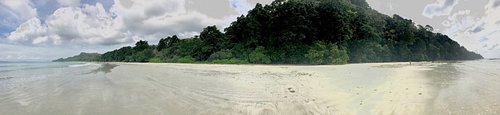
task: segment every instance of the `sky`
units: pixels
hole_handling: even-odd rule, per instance
[[[0,0],[0,61],[21,60],[49,60],[76,55],[82,52],[95,52],[102,53],[128,45],[132,45],[139,40],[146,40],[155,45],[160,38],[172,35],[177,35],[181,38],[186,38],[196,35],[206,26],[215,25],[221,30],[226,27],[239,16],[245,14],[254,7],[256,3],[269,4],[273,0],[147,0],[147,3],[143,0]],[[412,19],[417,24],[434,26],[436,32],[444,33],[468,49],[479,53],[488,58],[495,58],[500,57],[500,17],[500,0],[367,0],[372,8],[387,15],[398,14],[404,17]]]

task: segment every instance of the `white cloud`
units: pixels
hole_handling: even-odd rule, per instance
[[[46,18],[45,22],[41,22],[38,18],[34,18],[25,22],[20,26],[7,37],[11,42],[35,45],[54,45],[71,44],[84,46],[85,45],[109,45],[129,43],[141,39],[145,39],[154,43],[160,38],[170,35],[176,34],[184,38],[193,36],[200,32],[205,27],[211,25],[217,25],[221,29],[228,26],[230,22],[234,20],[236,16],[229,16],[222,19],[213,18],[199,12],[186,10],[184,0],[153,0],[148,2],[144,2],[140,0],[116,0],[109,11],[105,10],[102,4],[98,3],[94,5],[85,4],[80,7],[63,7],[58,9]]]
[[[111,44],[118,44],[128,42],[130,42],[132,36],[126,34],[120,31],[123,27],[113,18],[111,14],[107,13],[100,2],[95,5],[85,5],[81,8],[73,7],[69,7],[61,8],[55,11],[52,15],[48,17],[46,23],[51,34],[51,36],[54,36],[55,43],[68,42],[78,44],[78,43],[106,45]]]
[[[7,37],[10,41],[31,44],[50,44],[60,45],[63,43],[72,43],[80,45],[93,44],[91,45],[101,44],[99,45],[117,44],[131,42],[133,36],[128,35],[120,31],[123,27],[116,22],[109,13],[106,12],[101,4],[98,2],[95,6],[91,5],[86,5],[81,8],[77,7],[66,7],[58,9],[46,19],[45,24],[42,24],[38,18],[34,18],[25,22]]]
[[[71,7],[75,7],[80,5],[80,0],[57,0],[57,1],[59,4],[60,5],[64,7],[70,6]]]
[[[23,22],[37,16],[37,9],[33,7],[33,4],[28,0],[0,0],[0,18],[1,16],[0,23],[0,27],[14,28]]]
[[[36,17],[36,9],[27,11],[33,11],[33,16],[25,16],[30,18],[23,20],[15,30],[6,35],[6,39],[9,44],[16,44],[20,46],[18,48],[8,44],[10,52],[2,51],[0,57],[0,61],[4,57],[18,58],[34,56],[29,54],[18,54],[14,51],[29,53],[31,51],[23,50],[14,50],[17,48],[23,49],[24,48],[36,49],[36,47],[45,47],[58,52],[58,48],[71,50],[78,53],[83,50],[104,47],[99,50],[90,50],[93,51],[98,51],[102,53],[102,49],[109,50],[126,45],[131,45],[135,41],[141,39],[150,41],[151,44],[155,44],[159,39],[167,36],[176,34],[182,38],[191,37],[198,34],[204,27],[212,25],[217,25],[221,30],[229,25],[239,14],[230,14],[224,17],[216,18],[208,16],[195,10],[186,9],[186,0],[150,0],[147,2],[140,0],[115,0],[113,5],[109,9],[105,9],[102,4],[98,3],[94,5],[84,4],[80,4],[80,0],[72,0],[66,1],[58,0],[57,2],[62,6],[49,15],[45,18]],[[234,7],[242,12],[249,9],[247,1],[232,0]],[[22,14],[17,11],[12,14]],[[59,56],[61,54],[49,54]],[[31,6],[29,1],[24,0]],[[68,53],[74,53],[67,51],[62,51]],[[42,55],[50,55],[48,54],[39,54]]]
[[[187,33],[199,32],[203,28],[209,25],[219,25],[219,27],[224,26],[230,24],[226,19],[222,19],[212,18],[204,14],[194,11],[190,11],[186,10],[185,6],[186,0],[155,0],[144,2],[141,0],[115,0],[115,3],[112,8],[111,11],[117,15],[117,19],[121,20],[126,29],[135,34],[142,35],[154,35],[163,36],[176,34]]]
[[[45,41],[47,31],[46,27],[42,26],[40,20],[37,18],[33,18],[29,20],[20,25],[14,32],[10,33],[10,35],[6,38],[12,41],[19,42],[33,42],[33,44],[37,44]]]
[[[435,3],[429,4],[425,6],[423,13],[422,13],[425,17],[432,18],[435,16],[442,16],[449,15],[452,11],[454,7],[458,4],[458,0],[439,0]]]
[[[500,56],[498,44],[500,44],[500,26],[498,23],[500,20],[498,17],[500,17],[500,7],[494,7],[495,0],[490,0],[490,2],[484,7],[486,11],[484,16],[480,17],[473,17],[469,15],[471,11],[467,10],[457,12],[447,18],[449,19],[445,21],[444,20],[443,25],[448,28],[442,32],[453,38],[462,45],[463,45],[470,50],[475,51],[482,54],[486,57],[496,57]]]
[[[235,9],[239,14],[247,14],[248,11],[251,10],[251,7],[249,3],[245,0],[229,0],[231,8]]]
[[[16,15],[14,16],[17,17],[19,19],[24,19],[24,20],[32,18],[37,16],[36,8],[34,8],[32,2],[28,0],[0,0],[0,4],[3,5],[5,5],[9,9],[11,13]]]

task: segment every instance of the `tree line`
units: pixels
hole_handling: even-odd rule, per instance
[[[138,41],[133,47],[129,46],[101,54],[99,61],[136,62],[172,62],[191,63],[195,62],[216,63],[245,63],[268,64],[336,64],[373,62],[416,61],[451,60],[460,60],[483,59],[481,55],[469,51],[445,35],[433,32],[433,28],[428,25],[424,26],[415,24],[412,20],[406,19],[398,15],[388,16],[371,9],[365,0],[276,0],[268,5],[257,4],[254,9],[250,10],[247,15],[243,15],[222,31],[215,26],[208,26],[198,35],[190,38],[180,39],[175,35],[161,39],[157,45],[149,45],[147,41]]]

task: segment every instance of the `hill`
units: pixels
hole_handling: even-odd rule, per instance
[[[242,15],[222,32],[215,25],[204,28],[200,35],[191,38],[181,39],[174,35],[161,39],[158,45],[149,45],[147,41],[138,41],[134,47],[129,46],[105,53],[100,57],[100,61],[152,62],[190,62],[223,63],[296,64],[335,64],[373,62],[414,61],[453,60],[460,60],[483,59],[481,55],[469,51],[445,35],[433,32],[433,28],[428,25],[424,26],[415,24],[412,20],[403,18],[399,15],[387,16],[374,10],[363,0],[276,0],[268,5],[257,4],[254,9],[250,10],[247,15]]]
[[[94,53],[87,53],[83,52],[78,55],[72,57],[64,58],[60,58],[56,60],[52,60],[55,62],[59,62],[72,61],[90,61],[88,62],[96,61],[100,61],[101,55],[102,54]]]

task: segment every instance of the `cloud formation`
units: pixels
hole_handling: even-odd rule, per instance
[[[39,0],[35,1],[25,0],[0,0],[0,41],[0,47],[6,50],[0,51],[0,60],[7,59],[52,59],[58,57],[70,56],[82,51],[97,52],[102,52],[120,47],[124,45],[133,45],[134,42],[140,40],[148,40],[152,44],[156,43],[160,38],[175,34],[182,38],[191,37],[198,34],[205,27],[211,25],[216,25],[221,29],[226,27],[240,15],[246,13],[254,3],[249,3],[245,0],[219,0],[208,3],[215,4],[217,6],[207,5],[196,6],[207,2],[203,0],[196,1],[180,0],[149,0],[145,2],[141,0],[112,0],[108,1],[94,0]],[[35,50],[37,49],[62,53],[34,53],[29,50]],[[214,8],[222,12],[208,11]]]
[[[475,51],[482,54],[486,57],[498,57],[500,56],[498,44],[500,44],[500,24],[498,23],[500,20],[498,17],[500,17],[500,7],[495,7],[495,3],[499,0],[491,0],[484,6],[485,12],[484,16],[478,17],[470,16],[471,10],[465,10],[456,12],[448,17],[448,19],[443,22],[443,25],[448,28],[444,30],[443,33],[448,35],[458,42],[463,45],[470,50]]]
[[[250,4],[245,0],[229,0],[230,2],[231,8],[235,9],[238,13],[242,14],[246,14],[251,8]]]
[[[115,0],[115,4],[110,11],[115,14],[118,21],[117,23],[121,23],[127,31],[133,34],[138,35],[143,37],[152,36],[161,37],[169,35],[177,34],[184,35],[191,35],[191,33],[195,33],[199,32],[203,28],[209,25],[217,25],[222,26],[229,20],[223,19],[213,18],[201,13],[194,11],[187,10],[185,7],[186,0],[155,0],[147,2],[143,2],[140,0]],[[189,36],[180,36],[183,37],[191,37]]]
[[[33,7],[33,3],[31,1],[27,0],[0,0],[0,18],[1,16],[0,23],[0,28],[14,28],[25,21],[37,16],[37,9]]]
[[[493,8],[498,8],[496,7],[500,6],[500,0],[495,0],[492,5]]]
[[[223,18],[213,18],[201,13],[194,11],[190,11],[185,8],[186,1],[182,0],[152,0],[148,2],[143,2],[140,0],[116,0],[110,9],[106,10],[100,2],[93,5],[85,4],[80,7],[73,7],[79,5],[80,0],[70,0],[62,2],[57,0],[63,6],[69,6],[57,9],[54,13],[50,15],[43,21],[35,17],[23,23],[6,37],[12,42],[25,44],[38,45],[42,44],[49,45],[59,45],[68,43],[78,45],[111,45],[129,43],[139,39],[147,39],[145,40],[157,39],[164,36],[177,34],[181,37],[190,37],[195,35],[203,28],[209,25],[217,25],[224,28],[236,16],[230,16]]]
[[[458,0],[439,0],[435,3],[434,3],[426,5],[424,9],[422,14],[426,17],[431,18],[432,18],[435,16],[442,16],[449,15],[452,11],[454,7],[458,4]]]
[[[80,0],[57,0],[57,2],[58,2],[60,6],[67,7],[68,6],[72,7],[76,7],[80,5]]]
[[[128,36],[120,31],[121,25],[115,23],[115,21],[109,13],[104,10],[102,4],[98,3],[95,5],[85,5],[82,7],[66,7],[58,9],[51,15],[47,18],[45,22],[43,23],[36,17],[29,20],[20,25],[15,31],[11,32],[7,38],[13,42],[37,45],[41,44],[60,45],[63,43],[73,43],[81,45],[86,45],[90,44],[93,45],[97,44],[101,45],[118,44],[132,41],[132,36]]]

